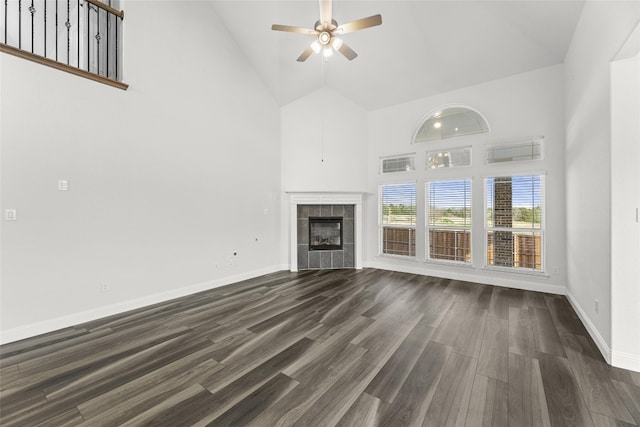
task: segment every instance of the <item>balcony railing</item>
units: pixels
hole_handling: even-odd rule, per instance
[[[96,0],[4,0],[1,9],[0,25],[4,25],[1,34],[0,51],[116,87],[127,90],[128,85],[122,82],[122,22],[124,18],[124,11],[116,9],[120,0],[107,0],[103,2]]]

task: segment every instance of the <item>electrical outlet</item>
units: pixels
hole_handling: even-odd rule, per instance
[[[594,300],[595,312],[598,313],[599,311],[599,300],[597,299]]]
[[[108,282],[102,282],[100,286],[101,291],[102,293],[106,293],[109,292],[110,287]]]
[[[58,182],[58,190],[61,191],[68,191],[69,189],[69,182],[68,180],[60,179]]]
[[[15,209],[6,209],[5,212],[5,220],[8,221],[16,221],[17,219],[17,213]]]

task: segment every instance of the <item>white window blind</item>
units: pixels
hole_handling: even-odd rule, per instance
[[[393,157],[383,158],[380,159],[380,167],[381,173],[386,174],[386,173],[405,172],[415,170],[415,154],[406,155]]]
[[[427,183],[427,226],[428,258],[432,260],[443,260],[471,263],[471,202],[472,196],[471,192],[472,184],[471,179],[460,179],[458,180],[432,181]]]
[[[380,238],[380,253],[385,254],[407,256],[415,256],[415,235],[416,213],[416,182],[411,183],[391,184],[384,184],[379,187]]]
[[[537,175],[517,176],[493,177],[486,179],[486,219],[487,241],[487,265],[517,269],[543,270],[544,204],[544,177]]]

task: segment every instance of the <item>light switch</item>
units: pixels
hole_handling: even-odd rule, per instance
[[[17,214],[15,209],[6,209],[5,212],[5,220],[8,221],[16,221],[17,219]]]
[[[69,189],[69,182],[68,180],[60,179],[58,182],[58,187],[59,191],[68,191]]]

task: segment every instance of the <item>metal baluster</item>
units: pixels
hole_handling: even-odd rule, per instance
[[[21,48],[21,26],[22,28],[21,21],[21,0],[18,1],[19,15],[19,42],[18,47]]]
[[[58,60],[58,0],[55,0],[55,56],[57,62]]]
[[[29,9],[29,10],[31,14],[31,52],[34,53],[34,19],[35,11],[34,4],[34,0],[31,0],[31,5]]]
[[[46,58],[47,54],[47,2],[48,1],[44,0],[44,55]]]
[[[86,2],[87,8],[87,71],[90,71],[90,4]]]
[[[7,20],[8,0],[5,0],[5,26],[4,24],[5,32],[4,43],[7,44]]]
[[[115,79],[118,80],[118,29],[118,18],[116,15],[115,20],[116,25],[115,32]]]
[[[77,68],[81,68],[80,55],[80,0],[78,0],[77,3],[77,55]]]
[[[67,65],[71,64],[70,63],[70,29],[71,25],[70,20],[70,0],[67,0],[67,21],[65,22],[65,26],[67,29]]]
[[[107,14],[106,12],[106,77],[109,78],[109,27],[111,15],[112,14],[108,12]],[[111,6],[111,0],[109,0],[107,5]]]
[[[98,8],[96,9],[97,29],[97,33],[95,37],[97,41],[96,53],[97,59],[97,65],[96,74],[100,75],[100,54],[101,56],[100,45],[101,38],[100,31],[100,9]]]

